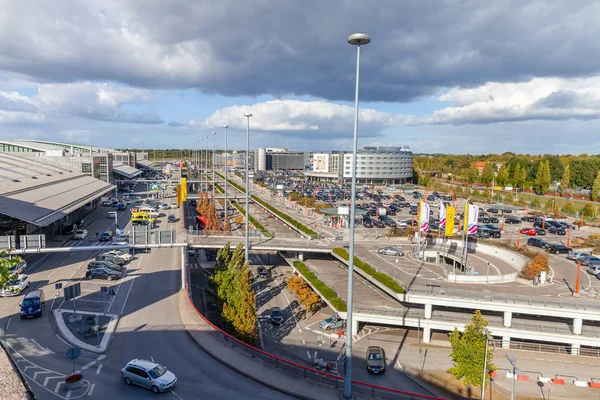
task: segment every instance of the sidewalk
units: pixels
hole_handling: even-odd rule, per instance
[[[199,314],[192,304],[185,290],[181,290],[179,294],[179,306],[181,318],[188,333],[198,346],[217,360],[245,376],[274,389],[301,399],[337,399],[342,394],[342,390],[311,380],[304,379],[299,375],[285,372],[278,368],[252,356],[249,352],[245,351],[240,347],[229,344],[227,340],[207,323]],[[358,399],[364,398],[362,397],[354,397]]]

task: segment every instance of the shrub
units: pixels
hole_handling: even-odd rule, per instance
[[[406,293],[405,289],[398,284],[394,279],[385,273],[376,271],[373,267],[366,263],[361,261],[358,257],[354,256],[354,265],[361,270],[371,276],[378,281],[396,293]],[[349,260],[349,256],[347,251],[342,248],[334,248],[333,252],[347,261]]]
[[[274,214],[275,214],[292,226],[304,233],[311,236],[317,236],[317,233],[312,230],[294,219],[288,215],[281,212],[267,203],[261,199],[255,196],[251,196],[253,200],[267,209]]]
[[[286,283],[289,290],[296,294],[300,301],[306,308],[309,311],[316,311],[321,304],[321,300],[318,294],[306,283],[304,279],[300,277],[293,276],[288,278]]]
[[[272,235],[270,231],[269,231],[261,224],[250,215],[249,216],[249,223],[253,225],[256,229],[259,229],[264,236],[268,237],[272,237]],[[233,200],[231,202],[238,211],[244,216],[245,216],[245,210],[237,201]]]
[[[539,276],[542,271],[549,272],[548,259],[548,255],[544,253],[537,253],[531,261],[523,266],[519,276],[526,279],[532,279],[535,277]]]
[[[316,277],[314,273],[306,267],[304,263],[297,261],[293,263],[295,268],[310,282],[323,297],[331,303],[331,305],[339,311],[345,312],[347,310],[345,302],[342,299],[338,297],[336,292]]]

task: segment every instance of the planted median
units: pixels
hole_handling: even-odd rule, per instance
[[[250,215],[249,215],[248,219],[249,221],[255,228],[260,230],[263,235],[267,237],[272,237],[272,235],[270,231],[269,231],[261,224],[254,218]],[[236,209],[245,217],[246,215],[245,210],[237,201],[233,200],[231,200],[231,202]]]
[[[354,265],[358,268],[378,281],[382,284],[396,293],[406,293],[405,289],[396,282],[393,278],[386,274],[378,271],[367,263],[354,256]],[[343,248],[334,248],[332,251],[337,255],[344,259],[344,260],[349,261],[349,255],[347,251]]]
[[[338,296],[336,292],[319,279],[316,276],[304,263],[297,261],[296,260],[293,264],[296,269],[304,276],[319,293],[338,311],[343,312],[347,311],[346,305],[344,301],[340,298]]]

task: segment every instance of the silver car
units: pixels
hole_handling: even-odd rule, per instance
[[[342,319],[336,314],[329,317],[323,320],[319,323],[320,328],[327,330],[329,330],[335,328],[345,328],[346,326],[346,320]]]
[[[134,359],[127,363],[125,367],[121,371],[121,376],[127,385],[131,385],[133,384],[150,389],[155,393],[166,392],[172,389],[176,384],[177,380],[176,376],[165,367],[152,361],[140,359]]]
[[[386,247],[378,249],[378,252],[379,254],[396,256],[403,256],[404,254],[401,250],[391,247]]]

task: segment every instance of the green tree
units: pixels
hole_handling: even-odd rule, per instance
[[[518,188],[519,187],[524,183],[525,179],[526,172],[521,166],[518,162],[513,169],[513,174],[512,181],[514,186]]]
[[[495,166],[492,162],[487,162],[484,167],[481,178],[481,182],[485,184],[490,184],[495,177]]]
[[[498,172],[497,179],[497,184],[502,186],[506,186],[508,183],[511,175],[510,166],[505,163],[506,164],[503,164]]]
[[[584,207],[581,210],[581,211],[585,217],[589,217],[590,218],[594,216],[595,212],[595,207],[590,203],[586,203]]]
[[[480,311],[476,310],[470,322],[466,324],[463,333],[456,329],[449,335],[449,339],[452,349],[451,356],[453,366],[447,371],[458,379],[462,379],[465,386],[472,385],[480,386],[482,382],[482,373],[484,366],[486,335],[483,329],[488,325],[488,321],[482,316]],[[487,371],[490,372],[496,369],[492,361],[493,357],[491,346],[489,346],[487,356]]]
[[[560,185],[561,187],[561,193],[566,194],[570,186],[570,167],[568,163],[564,168],[562,177]]]
[[[530,206],[531,207],[535,209],[539,209],[541,205],[540,200],[537,196],[533,196],[535,197],[531,197],[529,204]]]
[[[591,194],[591,200],[594,201],[600,201],[600,172],[599,170],[593,184]]]
[[[7,251],[2,251],[0,254],[0,290],[4,289],[8,286],[9,282],[15,278],[16,274],[12,273],[10,270],[15,264],[21,261],[20,257],[11,257]]]
[[[561,210],[564,214],[573,216],[576,212],[575,206],[574,206],[573,202],[569,201],[562,206]]]
[[[548,161],[541,161],[538,166],[538,169],[536,174],[535,185],[536,191],[539,193],[545,194],[548,189],[550,185],[551,181],[550,169]]]

